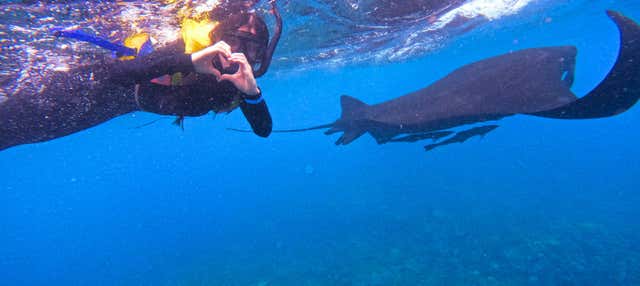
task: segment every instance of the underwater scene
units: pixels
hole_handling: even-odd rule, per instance
[[[0,1],[0,285],[246,285],[250,286],[383,285],[640,285],[640,148],[640,106],[633,106],[640,97],[640,0],[316,0],[12,1]]]

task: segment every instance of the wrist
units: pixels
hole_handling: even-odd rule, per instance
[[[258,87],[254,87],[256,88],[250,89],[247,91],[243,92],[243,98],[252,100],[257,99],[261,97],[261,91]]]
[[[191,53],[193,54],[188,55],[190,60],[191,65],[194,71],[201,73],[205,73],[206,71],[199,65],[200,54],[195,53]]]
[[[244,94],[243,95],[243,99],[245,103],[251,104],[253,105],[261,103],[264,99],[263,99],[261,91],[258,88],[258,93],[254,95]]]
[[[247,98],[256,98],[260,97],[261,93],[261,90],[256,86],[254,87],[249,89],[243,92],[246,99]]]

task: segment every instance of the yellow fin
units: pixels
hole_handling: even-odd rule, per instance
[[[139,33],[128,37],[124,40],[124,44],[126,47],[133,48],[137,50],[141,50],[140,49],[148,40],[149,42],[150,35],[146,33]]]
[[[206,19],[199,21],[192,19],[183,19],[181,27],[181,32],[183,40],[185,44],[185,53],[190,54],[196,52],[209,46],[212,44],[210,37],[210,32],[217,26],[217,22],[214,22],[208,19]]]
[[[139,34],[134,34],[128,37],[124,40],[124,46],[135,49],[137,53],[138,52],[139,52],[141,48],[145,43],[149,41],[150,37],[149,34],[145,33],[137,33]],[[130,60],[135,58],[135,56],[124,56],[119,58],[121,60]]]

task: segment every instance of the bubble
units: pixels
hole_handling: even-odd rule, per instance
[[[310,175],[312,175],[314,172],[314,167],[308,164],[305,167],[305,174]]]

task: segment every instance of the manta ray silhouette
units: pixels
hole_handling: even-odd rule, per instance
[[[373,105],[368,105],[352,97],[341,96],[342,115],[336,122],[302,129],[278,130],[273,132],[297,132],[329,128],[325,134],[344,132],[336,142],[337,145],[346,145],[368,132],[380,145],[389,142],[412,142],[423,139],[437,140],[452,135],[440,143],[424,146],[427,151],[437,147],[457,142],[462,142],[474,136],[483,136],[499,126],[495,125],[476,127],[453,134],[444,130],[464,125],[496,120],[518,114],[561,119],[583,119],[609,117],[626,111],[636,103],[640,95],[640,26],[630,19],[617,12],[607,11],[608,15],[618,27],[621,39],[619,52],[615,64],[601,83],[593,90],[581,98],[577,98],[570,89],[574,79],[576,48],[572,46],[550,47],[528,49],[490,58],[463,66],[425,88],[388,101]]]

